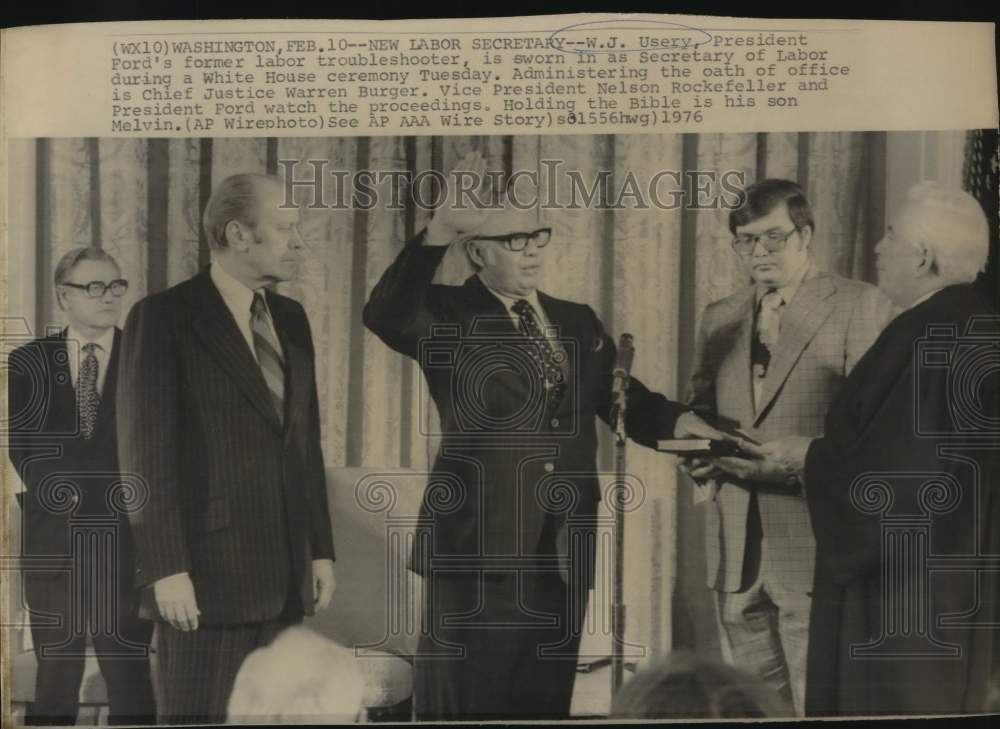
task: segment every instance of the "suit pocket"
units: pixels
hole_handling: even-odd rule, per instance
[[[200,519],[201,527],[201,531],[205,533],[213,532],[226,528],[230,522],[230,507],[229,498],[224,496],[209,500],[202,505],[203,512]]]

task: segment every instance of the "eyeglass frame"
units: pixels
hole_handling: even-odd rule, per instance
[[[738,255],[745,256],[752,254],[758,243],[763,244],[765,249],[768,253],[775,253],[783,251],[786,248],[788,239],[795,233],[800,233],[802,229],[798,226],[794,226],[792,230],[784,233],[783,237],[771,237],[768,231],[757,234],[744,234],[735,236],[731,241],[731,245],[733,249]],[[747,241],[750,245],[745,251],[741,251],[738,246]],[[771,247],[764,241],[766,240],[776,247]]]
[[[543,243],[534,242],[535,247],[541,249],[548,245],[551,241],[552,227],[544,227],[535,230],[529,233],[520,232],[506,235],[490,236],[472,236],[469,240],[479,240],[494,241],[503,243],[507,249],[513,252],[521,252],[526,249],[529,241],[536,241],[540,234],[545,234],[545,239]],[[523,247],[516,248],[512,245],[514,238],[523,237],[525,241]]]
[[[119,278],[107,283],[100,281],[92,281],[85,284],[78,284],[70,282],[63,282],[59,285],[73,288],[79,290],[84,291],[88,298],[95,299],[101,298],[110,290],[117,285],[123,286],[120,293],[111,292],[114,297],[120,298],[126,294],[128,290],[129,284],[127,280],[123,278]],[[99,293],[92,293],[98,284],[103,288]]]

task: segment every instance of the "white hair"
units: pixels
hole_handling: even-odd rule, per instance
[[[908,216],[907,227],[917,235],[919,243],[932,253],[940,277],[950,283],[972,282],[985,267],[988,255],[989,233],[986,217],[978,201],[968,193],[956,188],[945,187],[935,182],[925,181],[915,185],[908,190],[904,202],[904,214]]]
[[[238,673],[228,704],[228,722],[232,724],[341,723],[356,721],[363,707],[365,686],[360,668],[352,650],[339,645],[304,627],[297,626],[286,629],[270,645],[256,650],[245,659]]]

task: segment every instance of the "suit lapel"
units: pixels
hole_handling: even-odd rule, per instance
[[[61,334],[60,339],[53,352],[53,361],[49,362],[51,379],[50,383],[53,413],[59,423],[65,424],[63,432],[75,432],[79,425],[77,412],[76,393],[69,365],[69,357],[79,357],[79,351],[71,352],[66,337],[68,331],[64,329]]]
[[[478,325],[476,333],[481,331],[493,334],[515,334],[520,333],[512,319],[510,313],[504,305],[482,282],[477,274],[468,278],[464,283],[463,288],[470,312],[473,316],[473,323]],[[466,336],[472,332],[465,332]]]
[[[274,411],[270,394],[262,375],[259,366],[230,311],[205,270],[195,279],[193,290],[194,318],[192,324],[195,333],[220,366],[243,392],[250,402],[275,430],[281,432],[281,426]]]
[[[578,368],[587,360],[581,357],[580,349],[585,343],[582,333],[573,327],[579,321],[566,304],[539,291],[538,295],[539,301],[550,324],[555,327],[560,347],[566,354],[566,361],[563,366],[563,370],[566,380],[560,405],[572,403],[573,399],[565,394],[572,391],[568,389],[576,386],[574,381],[580,373]]]
[[[466,296],[467,309],[471,315],[471,330],[461,333],[466,337],[495,339],[519,344],[527,341],[521,331],[515,324],[508,309],[482,282],[476,274],[468,278],[463,286]],[[512,392],[518,402],[525,398],[533,383],[523,373],[505,368],[496,372],[490,380],[492,384],[505,388]]]
[[[705,360],[702,364],[713,369],[711,380],[719,385],[716,399],[725,401],[724,407],[727,417],[735,419],[745,426],[754,420],[751,362],[751,341],[754,318],[754,292],[752,287],[740,290],[724,303],[725,308],[720,311],[717,318],[713,317],[701,355]],[[734,425],[720,420],[721,425]]]
[[[121,332],[116,326],[112,343],[112,348],[108,358],[104,382],[102,387],[95,428],[95,439],[104,435],[113,423],[114,406],[116,394],[117,366],[120,344]]]
[[[758,406],[754,425],[759,425],[760,421],[806,347],[832,312],[824,303],[836,290],[836,286],[830,276],[812,271],[802,282],[792,301],[787,304],[781,316],[779,337],[763,383],[761,400]]]
[[[740,385],[736,390],[737,401],[734,405],[734,411],[740,414],[740,422],[752,422],[754,412],[753,387],[753,380],[751,360],[751,343],[755,314],[755,302],[754,289],[751,287],[743,292],[743,298],[736,303],[734,314],[737,320],[734,347],[734,356],[740,373]]]

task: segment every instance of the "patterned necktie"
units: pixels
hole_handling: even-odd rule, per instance
[[[255,293],[251,308],[251,324],[254,346],[261,371],[271,396],[272,402],[280,423],[283,423],[284,405],[284,364],[279,345],[269,321],[269,315],[263,298],[259,293]]]
[[[534,343],[531,353],[547,388],[562,387],[565,376],[561,365],[565,362],[565,355],[561,350],[557,351],[542,330],[533,306],[526,299],[518,299],[512,307],[512,311],[518,315],[523,332]]]
[[[76,391],[81,433],[85,439],[90,439],[93,435],[95,429],[100,398],[97,388],[99,365],[95,352],[98,347],[97,343],[87,343],[82,348],[85,354],[79,369],[77,387]]]
[[[780,309],[784,302],[780,292],[771,288],[761,299],[752,351],[752,360],[754,376],[759,379],[765,378],[774,347],[778,340],[780,325]]]

